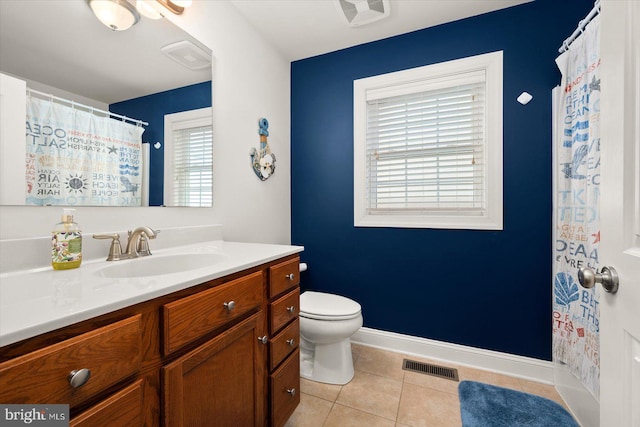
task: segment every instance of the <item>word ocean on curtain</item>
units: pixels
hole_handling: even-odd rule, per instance
[[[587,25],[584,31],[556,61],[562,73],[561,94],[555,119],[557,132],[555,151],[556,155],[555,218],[555,256],[553,294],[553,359],[567,365],[570,370],[598,400],[599,396],[599,288],[585,289],[580,286],[578,280],[578,268],[585,267],[597,270],[599,266],[598,250],[600,238],[599,194],[600,176],[600,84],[599,15]]]
[[[27,96],[26,138],[26,190],[25,201],[27,205],[80,205],[103,206],[141,206],[142,162],[142,135],[144,128],[111,118],[101,116],[53,101]]]

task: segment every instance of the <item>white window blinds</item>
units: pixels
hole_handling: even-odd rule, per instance
[[[502,51],[490,53],[354,80],[354,225],[361,227],[392,227],[502,230]]]
[[[189,127],[181,129],[174,129],[173,136],[174,155],[173,162],[172,192],[174,199],[172,205],[198,207],[212,205],[212,126]]]
[[[366,160],[366,183],[367,213],[371,215],[441,214],[454,213],[461,215],[483,215],[485,207],[485,170],[484,149],[485,91],[484,72],[477,72],[454,79],[453,85],[388,97],[377,97],[374,90],[367,99]],[[471,83],[457,84],[462,80]]]
[[[165,206],[212,207],[213,148],[212,109],[208,107],[200,109],[186,111],[165,115],[164,178],[164,194]]]

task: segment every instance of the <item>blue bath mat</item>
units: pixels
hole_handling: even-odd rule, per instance
[[[561,405],[548,399],[518,391],[473,381],[462,381],[458,386],[463,427],[579,427],[575,420]]]

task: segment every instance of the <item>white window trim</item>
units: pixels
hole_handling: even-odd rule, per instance
[[[503,230],[503,81],[503,55],[501,51],[484,54],[362,79],[354,80],[354,226],[359,227],[381,227]],[[367,215],[366,203],[366,109],[367,95],[385,97],[401,93],[412,88],[432,84],[439,85],[456,78],[456,74],[475,70],[486,71],[486,112],[488,119],[486,125],[486,169],[485,183],[487,202],[486,215],[477,217],[465,216],[408,215],[402,216]]]
[[[209,126],[213,125],[212,107],[202,108],[164,115],[164,195],[164,204],[168,206],[174,206],[167,203],[174,200],[173,185],[170,180],[173,175],[174,160],[173,139],[173,131],[190,127]]]

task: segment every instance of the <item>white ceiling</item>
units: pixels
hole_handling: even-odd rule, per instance
[[[165,19],[153,20],[142,17],[136,25],[125,31],[112,31],[98,21],[84,0],[0,0],[0,70],[12,74],[108,104],[183,86],[211,80],[211,69],[192,71],[170,59],[159,50],[165,45],[184,40],[189,40],[202,46],[185,32]]]
[[[530,0],[390,0],[390,16],[374,23],[357,27],[350,27],[340,15],[333,0],[229,0],[249,22],[289,60],[297,60],[437,25],[529,2]]]
[[[0,0],[0,71],[36,81],[109,104],[115,102],[205,81],[211,80],[211,69],[195,72],[187,69],[168,58],[160,52],[160,48],[168,44],[183,40],[197,41],[165,19],[156,21],[142,17],[138,23],[129,30],[115,32],[100,24],[84,0]],[[372,24],[353,28],[348,26],[332,0],[229,0],[246,20],[288,60],[297,60],[388,37],[524,3],[531,0],[390,0],[391,16]]]

